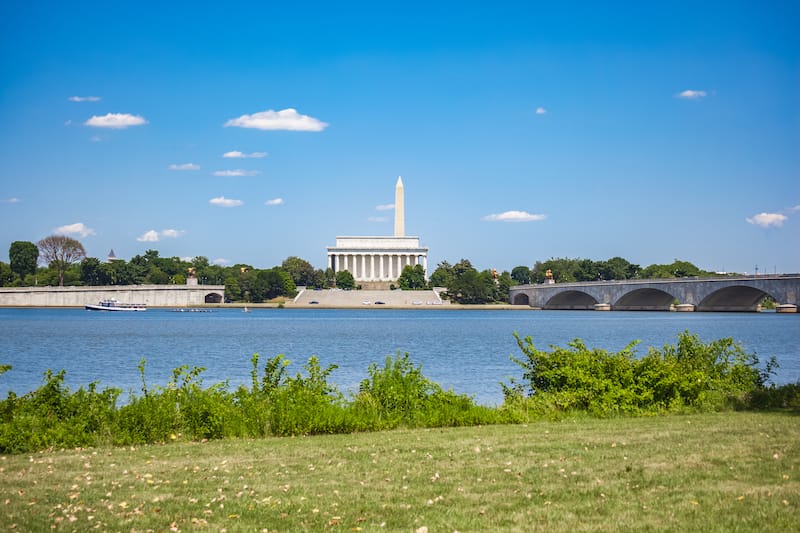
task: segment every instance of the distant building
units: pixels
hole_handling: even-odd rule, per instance
[[[114,261],[119,261],[122,259],[117,258],[113,249],[111,249],[108,254],[107,261],[108,262],[110,263]]]
[[[427,258],[428,248],[419,246],[419,237],[405,236],[404,211],[404,189],[402,180],[399,176],[396,186],[395,204],[394,236],[336,236],[336,246],[327,247],[328,265],[334,272],[346,270],[352,274],[356,282],[366,289],[370,288],[374,289],[387,288],[391,283],[396,282],[405,266],[421,265],[427,278]]]

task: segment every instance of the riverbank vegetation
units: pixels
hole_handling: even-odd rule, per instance
[[[45,373],[43,386],[20,397],[11,392],[0,404],[0,453],[19,453],[51,448],[164,443],[171,441],[366,432],[403,428],[422,428],[520,423],[586,416],[611,417],[749,409],[800,409],[800,384],[778,387],[767,385],[771,363],[762,366],[755,356],[747,354],[730,338],[705,343],[686,331],[676,342],[637,358],[632,345],[617,353],[587,347],[577,339],[566,348],[536,349],[530,338],[517,339],[522,355],[511,357],[522,369],[522,376],[502,386],[506,399],[500,406],[478,406],[471,397],[443,388],[425,376],[406,354],[387,357],[382,365],[371,364],[357,391],[345,395],[330,379],[337,365],[325,365],[312,356],[298,373],[291,374],[289,361],[280,355],[262,361],[258,354],[252,357],[251,385],[231,389],[226,382],[205,386],[202,380],[203,368],[184,366],[174,369],[166,386],[151,386],[144,359],[140,364],[142,390],[121,400],[122,390],[111,388],[100,389],[96,382],[72,392],[65,384],[64,371]],[[0,374],[12,369],[0,366]]]

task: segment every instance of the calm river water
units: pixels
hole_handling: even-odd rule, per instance
[[[45,369],[66,370],[66,380],[71,389],[98,380],[100,388],[113,386],[139,394],[142,385],[136,366],[145,357],[148,386],[167,384],[172,369],[181,365],[202,366],[205,386],[229,379],[231,387],[249,383],[252,353],[260,353],[262,361],[281,352],[291,361],[290,374],[298,373],[311,354],[319,357],[322,365],[337,364],[331,379],[344,391],[354,391],[372,361],[382,365],[385,356],[407,351],[415,364],[422,365],[423,373],[446,388],[473,396],[479,404],[491,405],[502,402],[501,383],[522,372],[508,357],[520,354],[512,333],[532,337],[537,348],[563,344],[580,337],[588,346],[617,351],[635,339],[641,340],[637,352],[644,355],[648,347],[677,342],[677,334],[687,329],[705,341],[731,336],[763,361],[774,355],[781,366],[773,379],[777,384],[800,381],[800,316],[769,313],[688,313],[444,310],[325,310],[253,309],[249,314],[237,309],[217,309],[207,313],[180,313],[153,308],[144,313],[102,313],[73,309],[0,309],[0,364],[11,364],[13,369],[0,377],[0,398],[12,391],[21,394],[40,386]]]

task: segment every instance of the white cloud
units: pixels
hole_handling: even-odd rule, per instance
[[[94,230],[85,226],[84,223],[77,223],[61,226],[55,229],[54,232],[58,234],[62,234],[67,235],[75,234],[84,237],[95,234]]]
[[[235,151],[230,151],[223,154],[223,158],[263,158],[269,155],[265,152],[253,152],[248,154],[240,151],[234,150]]]
[[[137,241],[142,242],[159,242],[159,235],[157,231],[153,230],[149,230],[141,236],[137,238]]]
[[[215,176],[229,177],[246,176],[256,176],[259,172],[255,170],[250,170],[236,169],[234,170],[226,170],[216,171],[212,174]]]
[[[132,126],[137,126],[149,123],[142,116],[136,115],[117,113],[109,113],[103,116],[93,116],[84,123],[87,126],[107,128],[118,129],[123,129]]]
[[[389,218],[385,217],[368,217],[368,221],[371,222],[380,223],[387,222]]]
[[[380,211],[385,211],[392,210],[396,207],[395,206],[394,204],[384,204],[380,205],[376,205],[375,210]]]
[[[699,99],[703,98],[707,96],[707,92],[702,90],[684,90],[676,95],[676,97],[684,99]]]
[[[72,96],[68,98],[68,100],[74,102],[96,102],[101,100],[101,98],[97,96]]]
[[[536,108],[535,113],[538,115],[543,115],[547,113],[547,111],[543,106],[542,108],[541,106]]]
[[[182,171],[190,171],[199,170],[200,166],[196,164],[190,163],[186,163],[182,164],[171,164],[167,167],[171,170]]]
[[[541,214],[531,214],[524,211],[519,211],[511,210],[513,211],[508,211],[498,214],[491,214],[482,218],[482,220],[489,221],[516,222],[523,222],[540,221],[545,219],[547,215]]]
[[[230,126],[266,130],[311,131],[317,132],[326,128],[328,124],[310,116],[300,114],[294,109],[288,108],[280,111],[268,110],[255,113],[251,115],[243,115],[237,118],[228,120],[224,125],[226,128]]]
[[[221,265],[225,265],[230,264],[231,261],[227,259],[221,258],[217,258],[212,261],[213,264]]]
[[[748,223],[760,226],[766,228],[772,226],[781,227],[788,217],[782,214],[776,213],[761,213],[745,219]]]
[[[209,200],[209,203],[221,207],[237,207],[243,205],[243,201],[234,199],[228,199],[223,196],[213,198]]]
[[[800,211],[800,205],[797,205],[790,208],[789,207],[789,211],[794,212]]]
[[[281,205],[285,204],[283,198],[275,198],[273,199],[267,200],[264,205],[270,206],[274,206]]]
[[[16,197],[10,197],[12,198],[7,198],[2,200],[2,203],[10,203],[8,204],[20,203],[21,201],[22,200]]]
[[[155,230],[150,230],[145,233],[141,236],[137,238],[137,241],[142,242],[158,242],[162,237],[169,238],[176,238],[181,236],[187,233],[183,230],[166,229],[159,232]]]

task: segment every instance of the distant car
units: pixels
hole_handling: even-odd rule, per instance
[[[376,300],[375,305],[383,305],[386,303],[382,301],[377,301]]]
[[[313,305],[319,304],[319,302],[315,300],[313,300],[309,302],[312,306]]]

